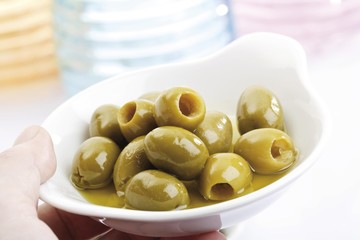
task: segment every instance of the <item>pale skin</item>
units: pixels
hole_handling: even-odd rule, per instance
[[[45,182],[53,175],[56,168],[56,159],[53,148],[53,144],[47,131],[38,126],[32,126],[23,131],[15,141],[14,146],[5,151],[0,154],[0,227],[0,239],[44,239],[48,240],[55,239],[91,239],[97,236],[102,235],[98,239],[150,240],[154,239],[161,240],[170,239],[168,238],[152,238],[132,235],[113,230],[94,220],[87,217],[68,213],[55,208],[45,203],[38,206],[39,194],[39,188],[41,184]],[[171,238],[173,240],[224,240],[225,236],[217,231],[194,236]]]

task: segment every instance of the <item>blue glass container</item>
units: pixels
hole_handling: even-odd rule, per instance
[[[61,76],[65,89],[71,95],[97,82],[112,76],[139,69],[160,64],[186,60],[205,56],[221,48],[234,39],[234,35],[229,4],[227,0],[97,0],[54,0],[54,25],[58,62]]]

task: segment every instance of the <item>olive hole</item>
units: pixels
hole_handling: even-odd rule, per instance
[[[220,183],[213,185],[211,188],[211,195],[215,197],[217,199],[226,199],[230,197],[234,194],[234,190],[231,186],[230,184],[226,183]]]
[[[119,114],[119,123],[124,124],[125,124],[131,121],[133,118],[136,112],[137,106],[135,102],[132,102],[128,103],[121,108]]]
[[[271,154],[273,158],[277,158],[281,155],[280,152],[280,148],[276,146],[272,146],[271,150]]]
[[[81,174],[80,168],[78,166],[74,172],[73,171],[72,177],[72,181],[76,186],[79,185],[81,186],[85,181],[84,182],[84,178]]]
[[[271,148],[271,154],[273,158],[279,161],[288,161],[290,157],[291,159],[293,156],[291,149],[289,149],[288,143],[284,140],[283,139],[279,139],[274,141]]]
[[[201,103],[196,95],[187,93],[180,95],[179,104],[179,108],[182,114],[188,117],[192,117],[198,115]]]

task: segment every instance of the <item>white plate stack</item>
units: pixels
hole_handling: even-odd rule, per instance
[[[0,3],[0,85],[6,85],[47,78],[51,76],[55,76],[57,72],[57,67],[55,59],[55,50],[53,38],[51,11],[51,0],[2,0]]]

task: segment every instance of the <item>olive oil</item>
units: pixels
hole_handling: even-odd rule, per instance
[[[115,188],[113,184],[110,184],[105,187],[99,189],[89,190],[79,190],[80,194],[89,202],[98,205],[112,207],[121,208],[125,208],[124,197],[119,197],[116,193]],[[286,174],[286,172],[282,173],[273,175],[262,175],[254,173],[252,182],[250,187],[246,189],[236,197],[240,197],[260,189],[276,181]],[[190,198],[190,204],[187,208],[194,208],[216,204],[222,201],[213,201],[207,200],[201,196],[197,189],[197,185],[195,181],[189,181],[184,183],[188,190]]]
[[[113,183],[111,183],[106,186],[102,188],[98,189],[90,189],[84,190],[78,189],[78,190],[83,197],[89,202],[98,205],[111,207],[122,208],[125,206],[124,198],[117,195],[115,188]]]

